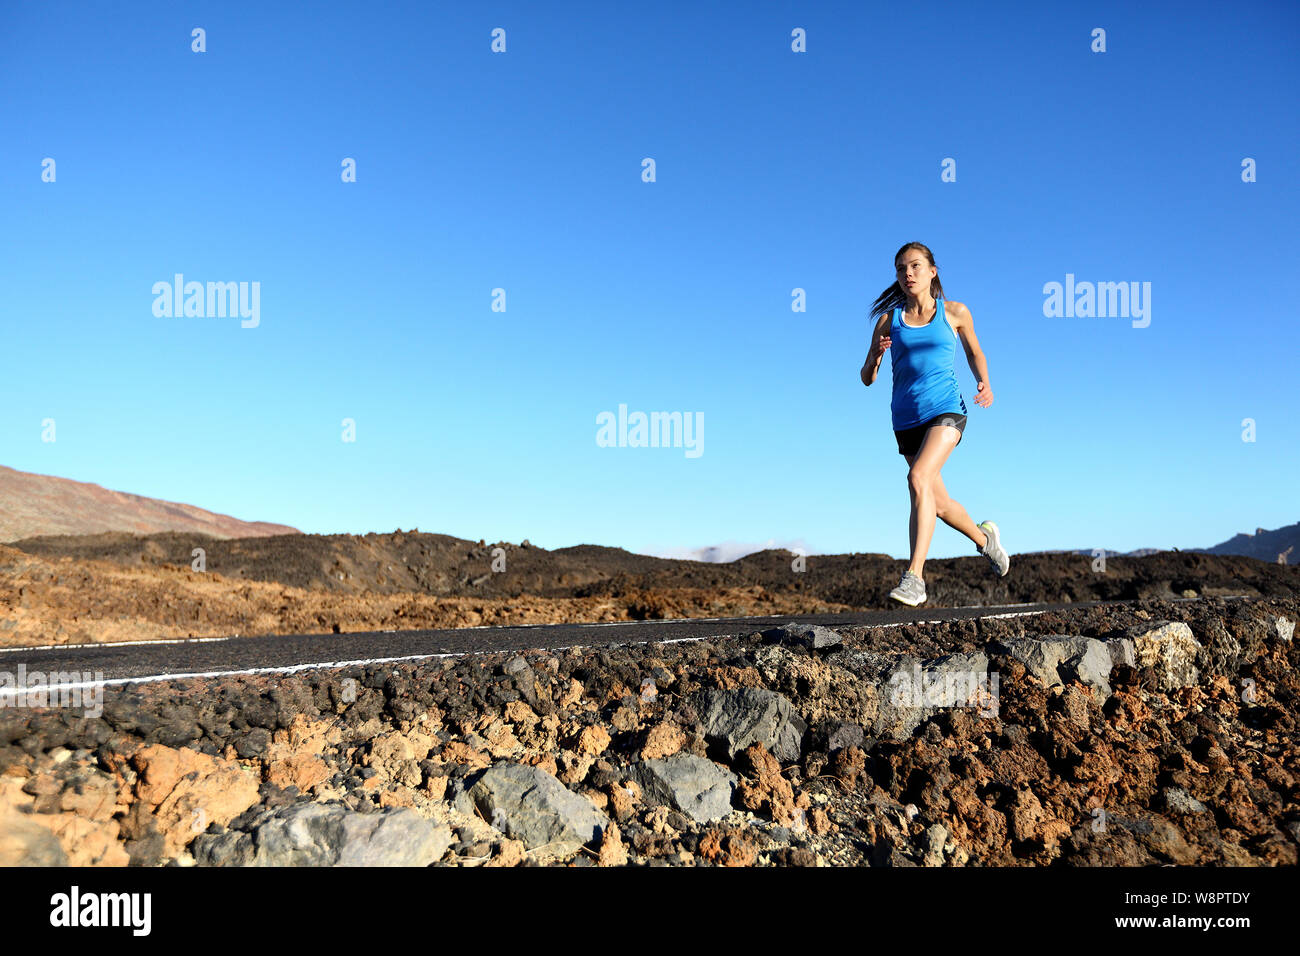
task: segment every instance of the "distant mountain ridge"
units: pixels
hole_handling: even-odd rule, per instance
[[[1033,551],[1013,551],[1012,554],[1034,554],[1039,555],[1072,554],[1092,556],[1095,551],[1101,551],[1107,557],[1141,557],[1166,551],[1192,552],[1228,556],[1245,556],[1268,562],[1295,565],[1300,563],[1300,522],[1271,531],[1258,527],[1253,534],[1239,534],[1226,541],[1207,548],[1141,548],[1125,552],[1107,549],[1048,549]],[[772,547],[772,543],[750,549],[728,541],[726,545],[688,549],[683,548],[668,552],[657,552],[654,556],[678,558],[709,563],[726,563]],[[795,551],[819,557],[821,552]]]
[[[250,522],[189,505],[106,489],[96,484],[52,476],[23,472],[0,465],[0,542],[8,542],[39,535],[83,535],[115,531],[144,534],[168,531],[199,532],[219,538],[237,538],[301,533],[291,526],[259,521]]]
[[[1250,557],[1267,562],[1292,565],[1300,564],[1300,522],[1272,530],[1257,527],[1254,533],[1238,534],[1224,542],[1205,548],[1143,548],[1125,552],[1102,549],[1106,557],[1140,557],[1159,552],[1177,550],[1184,552]],[[1029,554],[1051,554],[1070,553],[1082,555],[1092,555],[1095,549],[1055,549],[1033,552],[1019,552]]]
[[[1253,534],[1239,534],[1225,542],[1206,549],[1207,553],[1222,555],[1239,555],[1259,558],[1265,561],[1289,564],[1300,564],[1300,522],[1271,531],[1257,527]]]

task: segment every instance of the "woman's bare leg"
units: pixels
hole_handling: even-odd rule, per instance
[[[923,580],[923,566],[932,538],[938,512],[935,480],[960,436],[958,429],[952,426],[936,425],[927,429],[921,446],[914,459],[909,459],[908,485],[912,503],[909,530],[911,549],[910,571]]]
[[[941,475],[936,474],[934,481],[937,516],[952,528],[964,534],[982,549],[987,541],[986,535],[974,522],[961,504],[948,496]]]

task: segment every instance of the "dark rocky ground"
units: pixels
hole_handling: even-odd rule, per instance
[[[694,642],[458,658],[334,671],[144,684],[107,692],[102,717],[87,718],[70,709],[0,711],[0,861],[138,865],[372,863],[483,865],[1294,865],[1300,832],[1297,780],[1297,656],[1289,625],[1300,617],[1293,569],[1263,565],[1235,576],[1233,559],[1174,554],[1109,564],[1103,577],[1056,566],[1034,593],[1003,593],[1002,600],[1037,600],[1057,589],[1081,597],[1122,597],[1142,588],[1270,590],[1279,596],[1170,602],[1153,595],[1126,605],[962,622],[808,632],[796,628]],[[915,673],[963,693],[913,708],[897,696],[897,675]],[[937,677],[996,673],[994,692],[969,696]],[[751,574],[780,574],[770,552],[749,564]]]
[[[907,565],[882,553],[808,556],[801,571],[794,571],[795,554],[771,549],[725,564],[647,557],[615,548],[585,545],[550,551],[526,544],[474,542],[445,535],[400,531],[389,534],[347,535],[288,535],[224,540],[191,534],[53,536],[24,539],[8,546],[39,557],[105,560],[127,567],[155,566],[190,567],[195,546],[206,549],[207,570],[232,581],[257,581],[350,594],[423,594],[444,597],[504,597],[575,598],[617,595],[625,590],[717,589],[760,586],[768,591],[802,595],[853,607],[879,607]],[[1296,567],[1239,557],[1172,551],[1132,558],[1108,557],[1100,574],[1090,556],[1062,554],[1016,554],[1013,573],[1001,579],[991,578],[986,558],[973,553],[970,557],[927,561],[925,574],[931,603],[947,605],[1132,599],[1181,596],[1189,588],[1203,595],[1298,596]],[[492,572],[495,548],[505,560],[505,573]]]

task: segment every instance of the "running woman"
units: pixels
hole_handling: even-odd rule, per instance
[[[948,496],[939,472],[953,449],[961,442],[968,411],[960,393],[954,369],[958,336],[978,385],[974,402],[986,408],[994,402],[985,357],[974,334],[972,314],[961,302],[945,302],[933,257],[926,245],[912,241],[901,248],[895,258],[897,281],[876,300],[870,315],[877,316],[869,353],[860,374],[865,386],[875,382],[885,350],[891,349],[893,392],[890,412],[898,449],[907,462],[911,509],[909,527],[911,551],[910,564],[890,598],[913,607],[927,600],[922,572],[937,518],[970,538],[1000,576],[1008,574],[1009,558],[1000,542],[997,524],[987,520],[975,525],[962,505]]]

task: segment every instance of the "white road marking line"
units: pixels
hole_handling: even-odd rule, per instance
[[[730,617],[728,618],[695,618],[673,619],[655,619],[609,622],[590,622],[578,623],[572,626],[585,627],[596,627],[623,626],[637,624],[657,624],[695,622],[711,622],[736,620]],[[752,616],[752,620],[760,620],[774,618],[788,617],[789,615],[772,614],[763,616]]]
[[[227,671],[187,672],[126,678],[114,678],[101,681],[88,681],[50,685],[37,685],[37,687],[48,686],[50,690],[83,689],[98,686],[108,686],[202,677],[220,677],[244,674],[289,673],[312,668],[334,668],[417,659],[428,657],[441,657],[458,656],[454,654],[426,654],[401,657],[301,664],[282,667],[254,668]],[[0,688],[0,698],[16,695],[20,689]]]
[[[871,629],[879,629],[911,625],[943,623],[956,623],[972,620],[982,620],[1028,616],[1047,613],[1054,613],[1054,610],[1037,610],[1039,611],[1018,612],[984,615],[974,618],[961,618],[953,620],[940,619],[917,621],[908,621],[874,625],[841,625],[847,627]]]
[[[120,642],[105,642],[74,644],[53,644],[34,646],[0,647],[0,653],[57,649],[79,649],[132,646],[137,645],[154,645],[188,643],[219,642],[238,639],[238,634],[231,637],[219,637],[176,639],[124,641]]]

